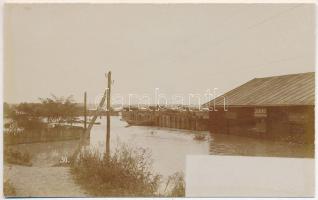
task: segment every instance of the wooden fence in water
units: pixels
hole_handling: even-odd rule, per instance
[[[73,140],[80,139],[81,135],[84,133],[84,129],[82,127],[74,126],[56,126],[56,127],[37,130],[29,130],[14,134],[12,133],[4,132],[4,144],[6,145],[23,144],[29,143],[48,142],[56,141]]]

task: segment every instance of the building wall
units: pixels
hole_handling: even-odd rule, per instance
[[[209,116],[209,129],[212,133],[235,134],[265,138],[273,138],[304,143],[313,143],[314,139],[314,106],[279,106],[273,107],[263,106],[265,107],[258,106],[253,107],[229,107],[227,112],[223,108],[218,109],[218,111],[210,111]]]

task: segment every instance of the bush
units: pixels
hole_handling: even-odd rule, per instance
[[[71,169],[72,173],[79,184],[83,186],[91,195],[96,196],[157,196],[157,193],[161,177],[157,174],[153,173],[151,156],[149,152],[142,148],[136,148],[134,149],[126,145],[122,145],[118,148],[109,157],[95,150],[84,150],[77,155],[76,158],[72,158]]]
[[[16,195],[16,191],[14,187],[10,181],[8,180],[7,180],[4,182],[3,189],[4,196],[9,197],[17,196]]]

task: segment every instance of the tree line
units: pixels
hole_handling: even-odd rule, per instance
[[[59,123],[69,123],[71,124],[76,121],[79,116],[83,115],[83,105],[78,104],[74,101],[73,96],[66,97],[58,97],[52,94],[51,97],[45,98],[39,98],[40,102],[36,103],[23,103],[12,105],[7,104],[9,103],[4,103],[4,118],[10,119],[8,123],[5,123],[5,128],[26,129],[40,129],[48,124],[53,123],[61,124]]]

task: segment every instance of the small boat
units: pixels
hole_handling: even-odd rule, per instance
[[[201,141],[205,141],[206,139],[206,135],[204,134],[196,133],[193,138],[195,140]]]

